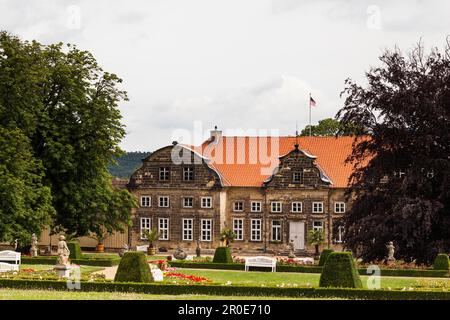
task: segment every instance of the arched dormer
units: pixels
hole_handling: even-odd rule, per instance
[[[298,144],[296,142],[293,149],[288,153],[279,157],[280,164],[275,169],[273,173],[263,184],[264,187],[283,188],[296,188],[300,189],[305,188],[327,188],[331,186],[332,182],[323,171],[315,162],[316,156],[312,155],[305,151],[300,149]]]
[[[208,160],[198,153],[186,146],[176,143],[175,144],[158,149],[146,158],[142,160],[142,166],[135,171],[131,176],[128,186],[130,189],[144,187],[167,188],[217,188],[222,186],[220,174],[215,169],[208,165]]]

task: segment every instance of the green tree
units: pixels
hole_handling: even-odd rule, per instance
[[[52,206],[50,189],[42,184],[43,170],[41,162],[33,158],[29,141],[19,129],[9,129],[0,127],[0,241],[6,241],[11,242],[15,239],[18,239],[20,245],[26,245],[30,243],[32,233],[40,234],[43,227],[51,222],[51,219],[54,214],[54,210]]]
[[[35,41],[31,42],[21,40],[5,32],[0,32],[0,124],[4,127],[20,129],[30,141],[33,156],[42,163],[44,173],[43,183],[51,189],[52,203],[56,213],[53,223],[54,231],[63,231],[74,236],[81,236],[99,232],[103,228],[108,231],[125,229],[126,225],[130,223],[130,209],[136,205],[136,200],[125,190],[115,190],[112,186],[108,166],[113,157],[119,157],[122,153],[118,145],[125,133],[117,103],[127,100],[126,92],[119,88],[122,80],[113,74],[103,71],[89,52],[80,50],[74,46],[59,44],[43,45]]]
[[[355,125],[349,123],[344,125],[338,120],[329,118],[318,121],[318,125],[311,125],[311,132],[312,136],[343,136],[354,135],[358,133],[358,131]],[[300,136],[310,136],[310,126],[308,125],[301,131]]]

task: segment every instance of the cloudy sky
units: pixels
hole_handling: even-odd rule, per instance
[[[203,135],[215,125],[226,132],[295,134],[296,119],[300,129],[308,123],[308,97],[310,91],[317,102],[312,114],[314,122],[327,117],[333,117],[342,105],[339,95],[348,77],[364,84],[364,72],[370,67],[378,64],[377,58],[383,50],[395,46],[408,51],[421,37],[426,48],[434,46],[442,47],[450,30],[450,0],[402,0],[398,1],[332,0],[102,0],[69,1],[62,0],[0,0],[0,29],[5,29],[25,39],[35,39],[43,43],[70,42],[92,52],[105,70],[118,74],[124,81],[124,87],[129,93],[130,101],[120,105],[128,133],[121,146],[126,150],[153,150],[168,144],[174,139],[186,141],[189,137],[178,137],[182,133],[192,132],[195,128]]]

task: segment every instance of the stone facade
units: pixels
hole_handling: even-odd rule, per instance
[[[133,174],[128,185],[129,190],[138,198],[140,206],[133,211],[133,226],[130,233],[130,244],[134,246],[147,243],[141,237],[141,228],[158,228],[164,235],[157,245],[171,250],[180,247],[187,249],[194,249],[196,240],[200,239],[202,248],[214,248],[220,245],[220,232],[226,228],[234,230],[240,237],[231,244],[235,251],[260,252],[286,251],[286,247],[292,240],[297,251],[309,252],[314,249],[306,243],[308,231],[315,228],[325,231],[326,241],[325,247],[332,247],[339,244],[339,228],[336,224],[348,208],[344,198],[345,188],[331,188],[331,182],[324,172],[316,165],[314,157],[299,149],[297,145],[293,146],[292,151],[280,158],[280,163],[272,175],[259,187],[226,186],[221,180],[221,175],[202,156],[187,148],[182,148],[183,158],[189,160],[177,165],[173,156],[179,154],[180,146],[175,144],[156,151],[143,161],[142,167]]]

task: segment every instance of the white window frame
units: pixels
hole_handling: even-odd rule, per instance
[[[282,221],[280,220],[272,220],[271,223],[271,241],[281,241],[281,237],[282,233],[281,234],[282,228]],[[274,222],[280,223],[274,226]]]
[[[243,241],[244,239],[244,219],[242,218],[233,218],[233,231],[236,235],[236,239],[235,240],[239,241]]]
[[[211,242],[212,240],[213,227],[213,223],[212,219],[202,219],[200,220],[201,226],[201,241],[204,242]]]
[[[170,197],[168,196],[158,196],[158,207],[162,208],[166,208],[170,207]],[[167,205],[161,205],[161,200],[163,199],[167,199]]]
[[[243,212],[244,210],[244,201],[240,200],[236,200],[238,201],[234,201],[233,204],[233,212]],[[236,209],[236,205],[239,204],[241,204],[241,209]]]
[[[292,182],[295,183],[301,183],[302,179],[302,173],[298,171],[297,172],[293,172],[292,175]],[[297,180],[295,179],[295,175],[297,174],[299,175],[299,179]]]
[[[271,212],[274,213],[281,213],[282,211],[282,202],[280,201],[271,201]],[[277,207],[280,209],[278,210],[274,210],[275,207]],[[279,205],[277,206],[273,207],[275,206],[273,205]]]
[[[182,240],[185,241],[193,241],[193,219],[191,218],[183,218],[182,221]]]
[[[158,218],[158,226],[159,240],[169,240],[169,218]]]
[[[251,201],[251,212],[262,212],[262,201]],[[258,209],[255,209],[255,207],[258,207]]]
[[[195,178],[194,173],[194,167],[186,166],[187,167],[183,167],[183,181],[194,181]],[[191,179],[187,179],[185,178],[190,176],[189,174],[190,172],[191,174]]]
[[[201,208],[212,208],[212,197],[201,197]],[[205,205],[208,203],[203,201],[209,200],[209,205]]]
[[[151,207],[151,196],[145,196],[145,195],[140,197],[140,206],[143,207]],[[146,200],[148,201],[143,201]]]
[[[291,212],[296,213],[302,213],[303,211],[303,203],[300,201],[295,201],[291,203]],[[297,207],[294,211],[294,207],[297,206]]]
[[[170,167],[159,167],[158,171],[158,175],[159,181],[169,181],[170,179]],[[162,175],[164,178],[165,179],[161,179]],[[166,176],[167,178],[167,179],[165,178]]]
[[[152,222],[151,218],[145,217],[141,217],[140,220],[140,239],[142,240],[146,240],[147,238],[143,235],[143,231],[146,230],[150,231],[152,226]]]
[[[337,213],[345,213],[346,211],[346,206],[345,202],[335,202],[334,208],[334,212]]]
[[[323,221],[318,220],[314,220],[312,226],[313,230],[315,231],[320,230],[322,233],[324,229],[324,225]],[[319,225],[315,225],[316,223],[321,224]]]
[[[312,213],[324,213],[324,203],[319,201],[315,202],[312,202]],[[320,207],[322,209],[318,210],[318,209],[317,207],[316,209],[316,205]]]
[[[183,197],[182,200],[182,204],[183,208],[193,208],[194,202],[194,201],[193,197]],[[191,199],[192,205],[188,206],[186,206],[185,201],[187,199]]]
[[[335,237],[335,243],[343,243],[344,226],[343,225],[339,225],[337,229],[338,229],[337,232],[337,237]]]
[[[251,219],[250,222],[250,232],[251,236],[250,241],[257,242],[263,241],[262,240],[262,219]]]

